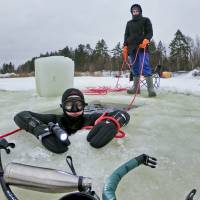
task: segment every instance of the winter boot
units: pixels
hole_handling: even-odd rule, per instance
[[[156,96],[156,92],[154,90],[153,81],[152,76],[147,76],[149,77],[145,77],[147,85],[148,93],[149,97],[155,97]]]
[[[136,94],[136,90],[138,95],[139,93],[140,95],[140,77],[136,76],[138,77],[133,77],[133,86],[129,89],[127,91],[128,94]],[[137,87],[139,87],[138,90],[137,92]]]

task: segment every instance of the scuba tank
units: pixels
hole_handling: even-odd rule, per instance
[[[57,170],[53,169],[39,167],[27,165],[16,163],[9,163],[4,169],[4,173],[3,177],[6,183],[10,185],[14,185],[20,187],[26,188],[32,190],[47,192],[57,193],[64,192],[71,192],[77,190],[77,189],[84,190],[84,191],[91,187],[92,183],[91,178],[84,177],[71,174],[64,171]]]

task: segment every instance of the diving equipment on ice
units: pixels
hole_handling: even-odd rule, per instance
[[[7,184],[25,188],[32,190],[41,191],[50,193],[51,191],[52,193],[71,192],[76,190],[81,187],[81,190],[86,190],[91,187],[92,183],[91,178],[73,175],[64,171],[57,170],[53,169],[39,167],[21,164],[19,163],[9,163],[4,169],[4,173],[3,177],[5,181]]]
[[[14,148],[14,143],[9,143],[4,139],[0,139],[0,181],[2,189],[4,193],[8,200],[19,200],[15,195],[10,188],[9,182],[15,182],[15,184],[17,179],[17,185],[22,183],[23,187],[26,183],[29,187],[30,185],[27,180],[32,180],[30,181],[36,182],[36,180],[33,180],[34,173],[41,173],[41,169],[44,173],[44,180],[40,181],[44,183],[44,185],[38,185],[33,187],[40,191],[46,189],[48,184],[45,180],[51,181],[55,184],[62,183],[62,184],[57,187],[65,188],[66,188],[70,185],[72,185],[71,188],[76,187],[77,189],[77,178],[76,173],[74,169],[71,156],[71,163],[67,162],[73,174],[74,175],[70,174],[76,182],[65,179],[68,175],[68,173],[64,172],[56,170],[34,167],[20,164],[12,163],[7,166],[5,172],[3,169],[1,159],[1,149],[4,149],[7,153],[11,153],[9,147]],[[120,181],[123,176],[127,174],[131,170],[137,167],[142,164],[143,164],[152,168],[155,168],[157,164],[156,159],[145,154],[143,154],[130,160],[115,170],[112,174],[106,181],[103,192],[103,200],[116,200],[115,192]],[[84,181],[84,177],[80,179],[82,180],[78,185],[79,192],[73,192],[66,195],[60,198],[59,200],[100,200],[100,199],[95,192],[91,190],[91,184],[90,179]],[[193,189],[187,196],[185,200],[193,200],[196,193],[196,189]],[[33,175],[31,178],[27,175],[26,170],[31,168],[32,172],[33,173],[27,172]],[[19,177],[24,174],[18,169],[25,170],[25,177]],[[5,179],[6,175],[9,177],[6,183]],[[55,178],[54,180],[50,180],[51,176]],[[50,188],[52,188],[52,183],[50,183]],[[67,184],[63,187],[63,183],[66,183]],[[81,190],[80,185],[84,186]],[[60,177],[63,176],[64,178]],[[49,178],[48,176],[50,174]]]
[[[4,149],[7,153],[11,153],[9,147],[14,148],[14,143],[9,143],[4,139],[0,139],[0,182],[4,193],[8,200],[19,200],[15,195],[10,188],[10,185],[13,185],[27,189],[46,192],[50,193],[51,192],[73,192],[68,194],[58,200],[69,200],[67,199],[74,200],[99,200],[99,198],[92,189],[91,178],[84,177],[80,176],[77,176],[73,165],[72,158],[68,155],[66,160],[72,172],[72,174],[66,172],[53,169],[44,168],[25,165],[17,163],[11,163],[6,166],[4,170],[2,165],[1,158],[1,149]],[[71,162],[67,161],[70,157]]]

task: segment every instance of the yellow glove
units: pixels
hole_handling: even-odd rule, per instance
[[[122,51],[123,61],[126,62],[128,58],[128,47],[126,46],[124,46]]]
[[[147,46],[150,42],[148,39],[144,39],[143,41],[139,46],[139,48],[146,48]]]

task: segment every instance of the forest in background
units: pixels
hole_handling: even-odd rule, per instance
[[[60,50],[52,52],[41,53],[38,57],[34,57],[22,64],[16,67],[14,66],[13,62],[5,63],[1,66],[0,71],[1,74],[10,73],[15,73],[19,74],[28,73],[34,73],[34,61],[36,58],[52,56],[63,56],[71,58],[75,64],[75,72],[88,72],[92,73],[96,71],[100,71],[104,70],[111,71],[118,71],[122,64],[122,45],[118,42],[113,49],[110,50],[107,45],[105,40],[101,38],[96,44],[94,50],[90,44],[79,44],[77,48],[73,49],[72,47],[67,46]],[[188,36],[186,36],[179,30],[177,30],[172,41],[170,43],[168,47],[164,46],[163,42],[161,40],[157,44],[153,39],[149,45],[149,49],[151,64],[154,69],[157,65],[161,65],[164,68],[169,71],[189,71],[195,68],[200,66],[200,39],[198,36],[194,39]],[[169,49],[169,53],[167,53],[167,49]]]

